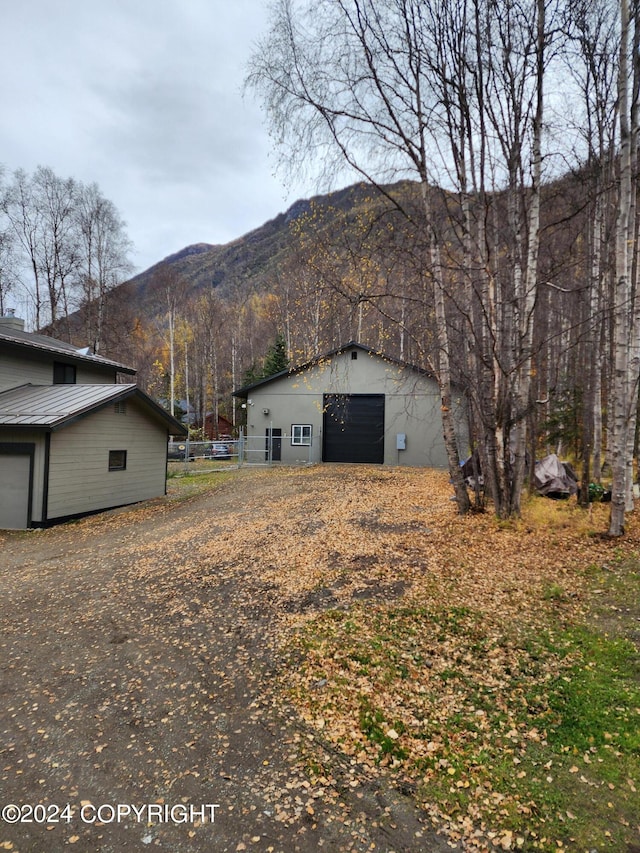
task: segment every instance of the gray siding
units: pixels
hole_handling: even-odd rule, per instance
[[[36,385],[53,385],[53,361],[70,362],[63,352],[56,358],[46,354],[35,355],[24,353],[19,356],[4,353],[0,355],[0,392],[28,383]],[[116,371],[111,368],[78,364],[76,368],[76,380],[78,384],[113,384],[116,379]]]
[[[323,394],[385,394],[385,421],[384,464],[447,468],[447,459],[443,441],[439,391],[436,381],[419,372],[387,361],[381,357],[359,349],[356,361],[351,358],[351,348],[294,375],[280,378],[250,392],[248,397],[252,404],[247,406],[247,435],[259,436],[249,442],[249,461],[257,461],[265,447],[263,436],[268,428],[282,429],[282,462],[319,462],[322,457]],[[313,429],[312,447],[291,445],[291,428],[292,424],[310,424]],[[459,448],[463,457],[467,454],[468,444],[463,402],[458,400]],[[397,450],[397,434],[406,435],[406,450]]]
[[[115,383],[117,374],[115,370],[100,368],[89,365],[77,365],[77,371],[76,378],[77,384],[111,384]],[[136,381],[134,376],[130,381]]]
[[[117,414],[113,406],[109,406],[53,434],[51,440],[48,509],[48,520],[70,515],[127,504],[159,496],[165,493],[166,469],[167,431],[141,412],[131,400],[126,402],[126,414]],[[109,450],[127,450],[127,466],[125,471],[108,471]]]

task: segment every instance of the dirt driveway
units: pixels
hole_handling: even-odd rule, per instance
[[[0,682],[0,788],[4,819],[0,824],[0,850],[27,851],[190,851],[451,850],[450,846],[430,831],[408,797],[371,777],[353,760],[328,751],[283,702],[278,692],[284,665],[282,642],[287,618],[315,606],[313,573],[303,581],[294,570],[283,587],[272,580],[288,561],[292,547],[331,550],[331,535],[316,514],[336,497],[358,500],[365,473],[353,478],[342,468],[326,468],[321,471],[241,472],[213,492],[181,502],[159,501],[38,532],[0,534],[1,677]],[[310,782],[307,767],[316,759],[329,771]]]

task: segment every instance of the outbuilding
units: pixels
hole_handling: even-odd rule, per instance
[[[429,372],[352,341],[341,347],[301,365],[238,389],[234,395],[244,401],[246,412],[246,456],[248,461],[317,462],[363,463],[447,468],[447,459],[442,430],[441,400],[437,381]],[[468,450],[468,435],[464,397],[460,391],[454,402],[458,446],[463,459]]]
[[[0,317],[0,528],[21,529],[47,525],[66,519],[163,495],[166,491],[168,435],[185,435],[186,428],[132,383],[121,381],[136,371],[101,357],[43,336],[25,332],[20,320]]]

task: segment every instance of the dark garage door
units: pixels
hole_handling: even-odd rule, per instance
[[[384,460],[384,420],[385,404],[384,395],[324,395],[323,422],[323,462],[372,463],[382,464]]]

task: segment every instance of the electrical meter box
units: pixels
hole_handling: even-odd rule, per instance
[[[397,450],[406,450],[406,434],[402,433],[398,433],[396,437],[396,446]]]

